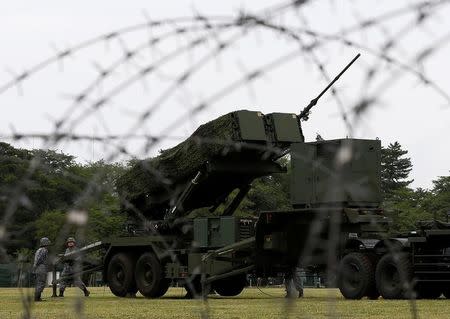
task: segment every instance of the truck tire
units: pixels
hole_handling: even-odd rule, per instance
[[[149,298],[158,298],[165,294],[167,291],[170,283],[164,276],[163,268],[158,258],[151,252],[148,252],[141,255],[138,260],[136,264],[135,272],[136,284],[139,291],[144,297]]]
[[[135,264],[134,259],[131,255],[124,253],[116,253],[110,260],[108,264],[107,273],[107,281],[110,289],[113,294],[119,297],[125,297],[130,294],[135,294],[137,290],[134,277],[134,266]]]
[[[345,256],[340,262],[338,274],[338,287],[342,294],[347,299],[360,299],[365,296],[370,296],[374,295],[375,286],[374,267],[368,255],[361,253],[352,252]]]
[[[409,257],[406,253],[390,253],[383,256],[380,260],[376,268],[376,281],[377,289],[384,299],[400,299],[409,298],[414,296],[413,292],[412,277],[413,277],[412,266]]]
[[[213,288],[218,295],[222,296],[236,296],[240,294],[243,290],[245,287],[247,283],[245,274],[241,275],[239,275],[215,281],[213,284]]]

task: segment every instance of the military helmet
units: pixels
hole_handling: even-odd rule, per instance
[[[68,239],[67,237],[66,244],[70,242],[72,242],[76,244],[76,241],[74,237],[69,237]]]
[[[51,245],[51,241],[46,237],[44,237],[40,239],[40,246],[42,247],[49,246]]]

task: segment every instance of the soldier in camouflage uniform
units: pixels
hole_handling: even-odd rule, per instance
[[[303,297],[303,282],[301,276],[302,270],[300,267],[296,266],[291,269],[285,273],[285,282],[286,294],[286,298],[299,298]]]
[[[40,241],[40,248],[36,251],[34,259],[33,267],[33,271],[35,275],[36,280],[35,287],[35,292],[34,301],[42,301],[41,295],[46,285],[48,269],[48,246],[52,244],[47,237],[43,237]]]
[[[71,284],[80,288],[84,293],[86,297],[90,295],[90,293],[87,289],[86,286],[81,279],[79,275],[72,275],[75,271],[74,267],[74,263],[79,262],[79,256],[74,259],[65,261],[64,264],[63,270],[61,274],[61,278],[68,277],[65,279],[61,280],[60,285],[59,297],[64,297],[64,292],[66,287]],[[71,253],[77,251],[76,242],[75,238],[69,237],[66,242],[67,244],[67,248],[65,254]]]

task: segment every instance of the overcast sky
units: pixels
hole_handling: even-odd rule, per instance
[[[242,29],[210,30],[182,21],[149,29],[143,28],[120,34],[108,41],[97,41],[32,75],[21,84],[0,94],[0,104],[3,109],[0,119],[0,134],[5,137],[15,132],[27,134],[52,132],[56,121],[63,119],[67,121],[64,131],[95,136],[133,134],[168,135],[152,148],[146,148],[143,140],[127,138],[113,143],[62,141],[51,147],[76,156],[81,162],[106,158],[117,149],[115,144],[120,144],[137,157],[152,156],[161,148],[170,147],[188,136],[199,124],[231,111],[241,109],[259,110],[265,113],[276,112],[298,112],[328,84],[313,61],[319,60],[333,77],[359,51],[362,55],[356,65],[350,69],[336,85],[339,99],[347,112],[366,94],[377,97],[377,102],[360,118],[350,117],[353,130],[349,130],[341,118],[339,103],[327,93],[314,110],[309,121],[302,125],[308,142],[314,140],[317,133],[328,140],[352,135],[359,138],[380,138],[384,146],[397,140],[408,150],[414,166],[412,176],[415,180],[412,186],[428,188],[437,176],[449,174],[450,150],[448,139],[450,135],[450,107],[444,93],[450,93],[449,47],[446,35],[450,29],[449,6],[442,4],[422,26],[416,27],[417,10],[386,20],[382,24],[345,34],[344,38],[357,45],[342,45],[342,41],[325,40],[298,33],[307,45],[319,41],[313,56],[299,49],[299,43],[268,29],[254,28],[243,34]],[[2,39],[0,86],[10,81],[13,73],[18,74],[66,49],[100,35],[148,21],[192,16],[196,13],[212,17],[211,22],[215,24],[237,15],[241,11],[258,13],[283,1],[87,1],[67,2],[47,1],[4,1],[0,3]],[[421,1],[338,1],[322,0],[307,4],[297,12],[289,8],[281,13],[266,11],[263,16],[275,24],[318,31],[324,34],[334,34],[365,20]],[[141,48],[133,58],[122,64],[100,85],[96,86],[84,103],[73,105],[73,98],[78,95],[99,75],[98,71],[121,59],[135,48]],[[379,60],[380,47],[392,37],[396,39],[395,45],[388,54],[412,69],[408,71]],[[239,85],[216,98],[216,94],[248,73],[260,69],[269,71],[249,84]],[[146,67],[154,65],[158,70],[120,90],[123,85]],[[174,81],[201,60],[206,59],[183,85],[174,85]],[[378,76],[368,88],[363,84],[366,73],[372,66],[376,67]],[[422,66],[413,63],[414,57],[428,47],[432,53]],[[220,42],[233,42],[229,49],[212,58],[207,58]],[[43,147],[43,141],[36,138],[13,143],[23,147]],[[298,54],[269,70],[265,66],[296,50]],[[414,70],[423,72],[437,87],[420,84]],[[105,96],[110,97],[97,111],[84,116],[84,112]],[[210,40],[189,50],[183,49],[198,38],[207,36]],[[156,111],[142,123],[135,123],[150,106]],[[192,108],[206,101],[208,106],[201,112],[192,116]],[[180,26],[193,28],[188,32],[170,36]],[[162,38],[161,42],[148,48],[149,39]],[[166,55],[177,55],[174,59],[164,63]]]

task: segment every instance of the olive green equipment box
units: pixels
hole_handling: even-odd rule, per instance
[[[340,139],[310,143],[295,143],[291,145],[291,162],[292,168],[291,191],[291,201],[294,208],[326,206],[369,207],[378,207],[381,202],[381,144],[379,140],[348,139]]]

